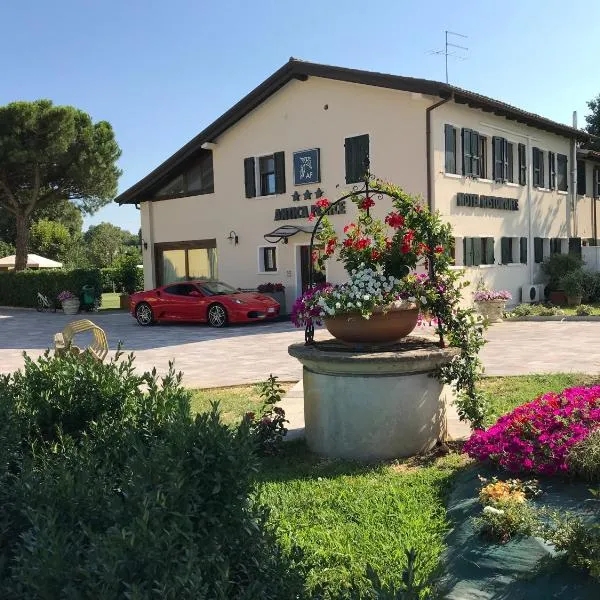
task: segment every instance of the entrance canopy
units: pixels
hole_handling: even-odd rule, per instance
[[[314,228],[309,225],[284,225],[279,227],[270,233],[264,235],[263,237],[267,242],[275,244],[279,242],[287,243],[288,238],[298,233],[305,233],[312,234]]]

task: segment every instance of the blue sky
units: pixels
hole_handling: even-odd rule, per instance
[[[105,119],[112,123],[122,150],[120,191],[136,182],[292,57],[324,63],[443,80],[444,59],[429,52],[443,47],[446,28],[469,36],[457,42],[469,47],[468,61],[449,60],[450,82],[568,124],[577,109],[582,126],[587,101],[600,93],[595,46],[600,30],[600,3],[580,0],[460,1],[350,0],[56,0],[3,1],[0,14],[3,25],[0,41],[0,103],[49,97],[57,104],[72,104],[90,113],[95,120]],[[86,224],[108,221],[137,232],[140,215],[135,208],[110,205],[86,220]]]

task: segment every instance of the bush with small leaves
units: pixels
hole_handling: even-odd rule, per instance
[[[584,439],[572,447],[567,457],[567,463],[571,472],[587,480],[596,482],[600,482],[600,428],[593,431]]]

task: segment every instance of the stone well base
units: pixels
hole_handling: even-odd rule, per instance
[[[375,352],[359,352],[339,349],[335,342],[310,346],[295,344],[289,347],[289,353],[303,363],[305,434],[309,449],[326,456],[360,460],[375,460],[409,456],[428,450],[446,436],[446,405],[451,399],[452,392],[429,374],[456,354],[456,349],[441,349],[429,340],[411,337],[387,351]]]

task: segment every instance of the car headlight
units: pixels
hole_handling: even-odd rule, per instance
[[[232,301],[237,304],[243,305],[241,304],[246,304],[245,302],[239,299],[235,299],[235,297]]]

